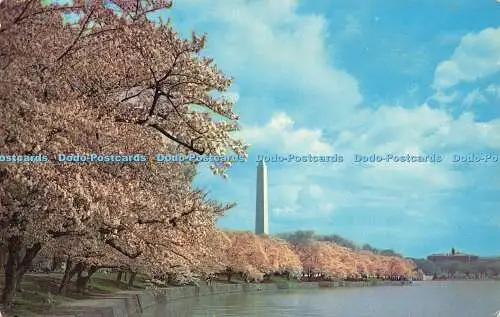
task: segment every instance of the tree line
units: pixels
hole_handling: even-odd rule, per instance
[[[480,258],[479,260],[468,263],[458,261],[450,260],[435,262],[424,259],[413,258],[412,260],[418,268],[426,275],[431,275],[437,279],[451,279],[460,278],[475,279],[500,278],[500,259],[496,259]]]
[[[318,279],[325,280],[347,279],[356,280],[371,278],[389,279],[394,278],[411,278],[415,276],[416,270],[415,264],[411,261],[401,257],[376,254],[370,251],[362,250],[353,250],[333,242],[313,239],[295,240],[285,240],[280,237],[266,236],[261,236],[248,232],[222,232],[222,234],[230,240],[225,244],[229,251],[230,256],[226,256],[226,271],[239,273],[254,272],[263,276],[282,275],[292,278],[304,280]]]
[[[232,231],[215,229],[205,250],[189,250],[202,259],[190,262],[186,265],[152,270],[147,265],[151,258],[137,259],[123,261],[124,257],[117,254],[99,254],[100,260],[92,256],[70,255],[66,251],[69,246],[47,248],[45,252],[41,251],[35,259],[33,268],[37,268],[39,272],[49,272],[64,268],[57,293],[64,292],[68,286],[79,292],[83,292],[93,274],[104,269],[113,269],[117,274],[117,281],[121,280],[124,273],[128,274],[128,285],[132,286],[137,273],[146,273],[152,279],[167,284],[173,281],[184,281],[171,284],[194,284],[210,276],[230,282],[236,279],[248,282],[261,282],[270,279],[274,276],[281,276],[293,280],[361,280],[370,278],[387,279],[411,278],[415,276],[416,268],[413,262],[400,257],[380,255],[364,250],[353,250],[329,241],[307,240],[293,243],[275,236],[259,235],[246,231]],[[103,261],[101,257],[106,257],[107,261]]]
[[[371,252],[375,254],[383,255],[388,256],[403,257],[402,255],[390,249],[379,249],[374,247],[369,244],[364,244],[360,245],[349,239],[343,237],[337,234],[323,235],[325,234],[317,234],[312,230],[300,230],[295,232],[285,233],[279,234],[280,237],[292,243],[302,242],[310,240],[325,241],[332,242],[336,244],[347,248],[351,250],[358,251],[362,250]]]

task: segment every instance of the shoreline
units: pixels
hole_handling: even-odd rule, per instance
[[[188,286],[172,287],[156,290],[128,291],[120,292],[98,299],[91,299],[79,300],[61,305],[52,310],[42,314],[36,315],[36,317],[60,316],[69,317],[138,317],[144,312],[150,309],[156,305],[162,305],[172,301],[183,300],[205,296],[209,296],[231,294],[278,291],[290,289],[344,288],[361,287],[386,286],[401,286],[410,285],[410,282],[375,280],[370,281],[328,281],[306,282],[292,282],[236,284],[213,283],[212,285]]]

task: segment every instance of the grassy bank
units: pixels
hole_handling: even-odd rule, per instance
[[[50,273],[48,274],[26,274],[21,284],[22,291],[17,293],[16,297],[14,313],[19,316],[31,316],[34,314],[43,314],[63,304],[74,301],[85,299],[102,298],[124,290],[138,290],[145,289],[144,283],[145,277],[141,276],[137,277],[132,289],[123,283],[117,284],[115,274],[110,274],[96,273],[90,279],[88,291],[83,294],[77,292],[70,288],[62,294],[57,294],[57,290],[62,277],[62,273]],[[1,280],[0,286],[3,286]]]
[[[83,294],[75,291],[71,285],[63,294],[56,294],[63,275],[62,273],[52,273],[46,274],[40,273],[26,274],[22,282],[21,287],[22,291],[17,293],[15,303],[15,309],[8,315],[27,316],[32,316],[35,314],[45,314],[58,307],[68,303],[81,300],[105,298],[122,291],[139,290],[145,290],[147,277],[139,274],[135,279],[132,288],[123,282],[117,283],[115,274],[94,273],[89,282],[87,291]],[[246,282],[236,279],[230,281],[224,280],[217,280],[213,282],[223,284],[242,284]],[[284,279],[278,277],[271,283],[280,282]],[[0,287],[3,287],[3,282],[0,278]],[[170,285],[166,286],[170,288],[178,286]]]

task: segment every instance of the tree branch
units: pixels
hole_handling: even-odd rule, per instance
[[[124,98],[120,100],[120,102],[124,102],[131,99],[136,97],[143,93],[145,91],[149,89],[155,88],[152,86],[148,87],[147,87],[143,89],[137,93],[133,95],[125,97]]]
[[[170,252],[184,259],[190,264],[192,264],[193,263],[191,259],[190,259],[178,252],[169,248],[170,249],[166,252]],[[149,246],[153,246],[154,248],[154,243],[148,242],[150,241],[145,241]],[[159,244],[162,246],[167,247],[167,246],[163,244]]]
[[[160,90],[158,86],[156,86],[155,89],[154,95],[151,107],[148,113],[148,116],[153,116],[154,114],[154,112],[158,103],[160,95]]]
[[[22,18],[22,17],[26,11],[33,1],[34,0],[31,0],[27,1],[21,12],[15,19],[13,22],[14,24],[19,22]]]
[[[56,61],[59,61],[67,55],[76,44],[81,37],[84,31],[86,30],[87,26],[88,23],[95,10],[95,7],[93,7],[89,13],[86,19],[83,24],[81,29],[79,33],[70,46],[66,49],[64,53],[57,58]]]
[[[176,65],[177,61],[181,55],[188,51],[189,50],[184,50],[175,55],[174,60],[171,67],[170,68],[165,75],[161,77],[158,81],[158,83],[160,83],[169,77],[173,71]]]
[[[34,16],[46,13],[53,11],[61,11],[68,10],[81,9],[84,7],[82,6],[63,6],[54,8],[50,8],[45,10],[38,11],[28,15],[23,16],[25,11],[28,6],[29,5],[27,5],[23,11],[13,22],[13,23],[5,27],[0,28],[0,33],[4,32],[5,31],[11,27],[11,25],[21,22],[21,21]],[[28,4],[32,2],[34,1],[30,0]]]
[[[186,260],[186,262],[187,260],[189,264],[192,264],[193,263],[192,260],[181,254],[173,250],[170,250],[168,251]]]
[[[169,95],[162,91],[160,91],[161,95],[166,97],[168,101],[177,114],[186,125],[192,130],[200,135],[205,134],[208,132],[208,127],[207,130],[205,132],[201,132],[194,128],[189,122],[185,120],[181,113],[179,112],[178,108],[174,103]],[[157,114],[159,117],[165,120],[167,120],[166,116],[159,114]]]
[[[177,226],[177,221],[179,221],[179,219],[187,216],[195,212],[197,207],[193,201],[193,204],[191,208],[189,210],[182,213],[179,216],[175,217],[172,218],[168,220],[168,223],[175,227]]]
[[[175,142],[180,144],[186,148],[202,156],[205,152],[205,150],[201,150],[194,148],[194,146],[180,140],[167,131],[157,124],[149,124],[149,126],[155,129],[163,135]]]
[[[143,252],[139,250],[134,253],[131,253],[122,248],[121,246],[117,245],[114,239],[106,239],[105,242],[107,245],[113,248],[122,254],[126,256],[131,259],[135,259],[141,255],[142,253]]]
[[[58,238],[66,236],[83,236],[87,233],[79,231],[64,231],[48,230],[47,233],[53,238]]]

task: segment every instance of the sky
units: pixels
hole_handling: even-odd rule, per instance
[[[238,204],[217,222],[221,228],[253,231],[255,226],[255,198],[257,155],[338,155],[344,158],[343,162],[268,162],[270,234],[300,230],[311,230],[323,234],[339,234],[360,244],[367,243],[379,248],[390,248],[407,256],[420,257],[452,249],[482,256],[500,255],[500,159],[495,162],[495,155],[500,155],[500,3],[493,0],[439,0],[409,1],[314,0],[308,1],[286,0],[185,0],[174,2],[174,7],[168,11],[174,26],[185,37],[193,32],[208,34],[206,55],[210,55],[225,73],[236,78],[229,91],[237,97],[236,110],[241,117],[241,131],[236,135],[251,144],[248,162],[233,165],[226,181],[203,168],[195,181],[198,186],[208,190],[211,198]],[[355,155],[440,155],[442,162],[407,162],[359,163],[354,161]],[[492,155],[488,162],[462,163],[452,162],[456,154]]]

